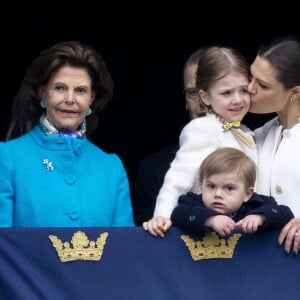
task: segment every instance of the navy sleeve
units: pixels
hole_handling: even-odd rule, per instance
[[[207,218],[215,215],[219,215],[219,213],[213,210],[204,207],[201,196],[191,192],[187,193],[187,194],[180,196],[178,200],[178,205],[174,209],[171,215],[171,220],[173,225],[180,228],[196,233],[206,230],[204,224]]]
[[[274,198],[270,196],[261,195],[257,195],[255,196],[260,198],[262,204],[253,209],[247,213],[247,215],[252,214],[262,214],[266,217],[266,221],[265,222],[260,228],[261,229],[279,229],[281,228],[291,220],[294,216],[292,212],[288,206],[282,205],[278,205]]]
[[[133,205],[135,224],[140,227],[144,221],[147,221],[152,218],[154,210],[156,197],[158,193],[160,186],[155,180],[154,175],[153,177],[151,171],[148,167],[147,164],[142,161],[139,164],[135,182],[134,186],[134,190],[132,194]]]
[[[156,202],[156,198],[163,183],[165,175],[170,166],[170,164],[174,158],[179,145],[176,143],[155,153],[140,161],[138,165],[134,183],[132,191],[132,198],[134,214],[135,224],[140,227],[144,221],[147,221],[153,217]]]

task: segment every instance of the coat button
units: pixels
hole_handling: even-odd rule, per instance
[[[83,151],[83,149],[81,145],[76,145],[75,149],[75,153],[78,155],[80,155]]]
[[[194,220],[195,222],[195,216],[193,215],[194,216],[189,216],[189,221],[193,222]]]
[[[70,219],[75,220],[77,220],[79,217],[79,213],[76,211],[71,211],[69,214]]]
[[[284,129],[282,133],[283,137],[287,137],[286,138],[291,136],[291,131],[289,129],[285,129],[285,131]]]
[[[277,185],[275,188],[275,192],[278,194],[281,194],[283,191],[281,187],[282,186]]]
[[[70,174],[66,176],[65,179],[66,183],[70,185],[74,184],[76,180],[75,176],[71,174]]]

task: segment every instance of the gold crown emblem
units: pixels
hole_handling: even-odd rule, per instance
[[[71,240],[71,244],[74,246],[71,246],[69,242],[62,242],[58,237],[53,235],[49,235],[49,239],[51,240],[53,246],[56,250],[58,255],[61,262],[69,262],[77,260],[99,261],[101,258],[108,234],[108,232],[105,232],[100,235],[99,236],[96,241],[89,241],[85,233],[81,231],[76,231]]]
[[[234,251],[236,245],[241,235],[242,234],[235,234],[230,237],[227,241],[224,239],[220,239],[218,235],[214,232],[207,232],[203,238],[203,241],[195,241],[187,235],[181,235],[181,239],[182,239],[189,250],[194,261],[205,259],[220,258],[232,258]]]

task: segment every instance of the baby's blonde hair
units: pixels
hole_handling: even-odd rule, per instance
[[[256,166],[252,159],[243,152],[237,149],[228,147],[224,147],[216,150],[207,156],[203,161],[200,167],[200,173],[199,171],[201,185],[205,179],[211,176],[216,174],[229,173],[235,171],[237,171],[241,177],[244,183],[246,188],[254,187],[256,179]]]

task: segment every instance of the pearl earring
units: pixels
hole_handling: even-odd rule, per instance
[[[41,108],[46,108],[46,105],[44,100],[41,100],[40,103]]]
[[[92,114],[92,110],[89,106],[87,113],[86,111],[86,116],[90,116]]]

